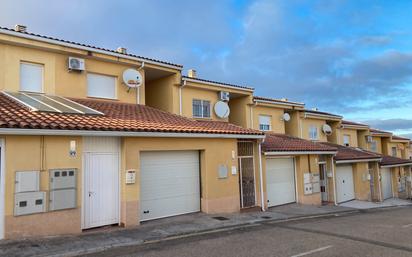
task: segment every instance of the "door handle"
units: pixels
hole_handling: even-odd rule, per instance
[[[143,211],[144,214],[147,214],[151,211],[148,210]]]
[[[89,191],[88,194],[90,198],[94,193],[95,192]]]

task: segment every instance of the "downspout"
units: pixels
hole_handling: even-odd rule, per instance
[[[136,100],[137,104],[140,104],[140,87],[137,87],[136,92],[136,98],[137,98]],[[138,70],[142,70],[144,68],[145,64],[145,62],[142,62],[140,68],[139,66]]]
[[[183,82],[179,88],[179,114],[182,115],[182,88],[186,86],[186,80],[183,80]]]
[[[261,207],[262,211],[265,211],[264,199],[263,184],[263,176],[262,159],[261,144],[263,141],[263,139],[261,143],[259,140],[258,148],[259,162],[259,167],[260,185],[261,203]]]
[[[333,183],[334,199],[334,203],[336,207],[338,205],[337,200],[336,182],[335,177],[335,171],[336,173],[335,167],[335,163],[334,156],[332,156],[332,163],[331,161],[332,167],[332,177]]]

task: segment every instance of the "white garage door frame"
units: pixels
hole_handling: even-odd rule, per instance
[[[343,165],[337,165],[336,168],[336,185],[337,199],[337,203],[341,203],[353,200],[355,199],[355,187],[354,183],[353,166],[352,164],[345,164]],[[339,178],[341,178],[340,174],[342,174],[342,171],[339,171],[339,168],[342,168],[344,167],[348,168],[349,166],[351,171],[350,175],[351,181],[350,189],[351,188],[350,196],[346,198],[342,199],[342,192],[339,191],[342,190],[342,185],[341,183],[337,183],[339,182]]]
[[[294,194],[295,201],[289,202],[284,204],[290,204],[288,203],[298,202],[299,200],[298,190],[297,179],[296,159],[296,157],[292,156],[291,156],[281,156],[277,157],[266,157],[266,197],[268,200],[268,183],[267,179],[268,173],[268,165],[267,161],[269,160],[278,159],[291,159],[292,161],[293,167],[294,185]],[[278,204],[280,205],[274,205],[272,206],[268,205],[268,207],[271,207],[283,205],[283,204]]]
[[[83,137],[82,170],[82,179],[81,186],[82,184],[81,193],[81,228],[86,229],[93,228],[93,226],[88,226],[85,219],[86,211],[86,199],[85,201],[86,193],[86,161],[87,155],[92,153],[99,154],[104,154],[116,152],[117,156],[118,169],[117,176],[118,183],[116,192],[117,194],[117,222],[112,223],[120,225],[121,209],[121,145],[119,137],[97,137],[92,136],[90,137]],[[110,143],[111,140],[116,141],[116,146]],[[105,149],[103,151],[100,149]]]
[[[5,141],[4,139],[0,139],[0,239],[3,239],[5,233],[4,229],[5,217],[4,213],[5,205]]]
[[[160,151],[141,151],[140,154],[140,180],[139,178],[140,184],[140,202],[139,221],[144,222],[142,221],[147,221],[152,220],[181,215],[198,212],[202,211],[201,210],[201,177],[200,150],[162,150]],[[196,200],[196,204],[195,202],[196,208],[193,204],[191,210],[177,211],[167,214],[162,214],[155,216],[144,218],[142,212],[148,207],[145,208],[143,203],[144,199],[143,191],[144,189],[142,185],[143,177],[142,179],[144,167],[141,166],[144,165],[142,156],[146,154],[157,154],[164,154],[170,155],[175,154],[182,154],[186,153],[191,154],[195,154],[196,156],[195,162],[197,163],[196,170],[196,176],[197,174],[195,189],[197,195]]]
[[[382,194],[383,200],[384,200],[395,197],[394,196],[394,192],[393,188],[392,177],[391,168],[381,168],[381,178],[382,190]],[[389,189],[386,184],[385,186],[384,180],[385,182],[389,182],[390,186]],[[390,195],[385,195],[385,192],[389,191],[390,191]],[[386,179],[383,178],[388,178],[388,181],[386,181]]]

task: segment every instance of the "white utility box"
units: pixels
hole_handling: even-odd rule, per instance
[[[68,168],[69,169],[53,169],[49,171],[50,181],[49,204],[49,210],[52,211],[67,209],[76,208],[77,176],[77,170]]]
[[[15,175],[15,193],[32,192],[40,191],[39,190],[40,171],[17,171]]]
[[[46,207],[45,202],[46,193],[44,192],[26,192],[22,193],[16,193],[15,196],[15,200],[14,215],[16,216],[37,213],[45,212]]]
[[[76,207],[76,189],[63,189],[59,190],[56,190],[50,191],[49,207],[50,211],[74,208]]]

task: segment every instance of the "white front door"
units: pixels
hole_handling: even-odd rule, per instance
[[[337,166],[336,173],[336,182],[337,198],[337,202],[339,203],[349,201],[355,199],[354,185],[353,176],[353,172],[352,165],[350,164],[348,165],[341,165]]]
[[[141,189],[140,202],[140,220],[142,221],[166,217],[200,211],[200,188],[199,151],[156,151],[154,152],[142,152],[140,155],[140,185]]]
[[[119,222],[119,161],[118,140],[114,138],[94,138],[89,140],[85,137],[84,144],[84,165],[83,214],[83,229],[120,223]]]
[[[270,207],[295,202],[296,200],[295,178],[294,169],[294,158],[277,158],[273,159],[266,159],[266,170],[267,192],[267,197],[268,207]]]
[[[392,188],[392,184],[390,168],[382,168],[381,171],[381,178],[382,190],[383,198],[384,200],[393,197]]]

